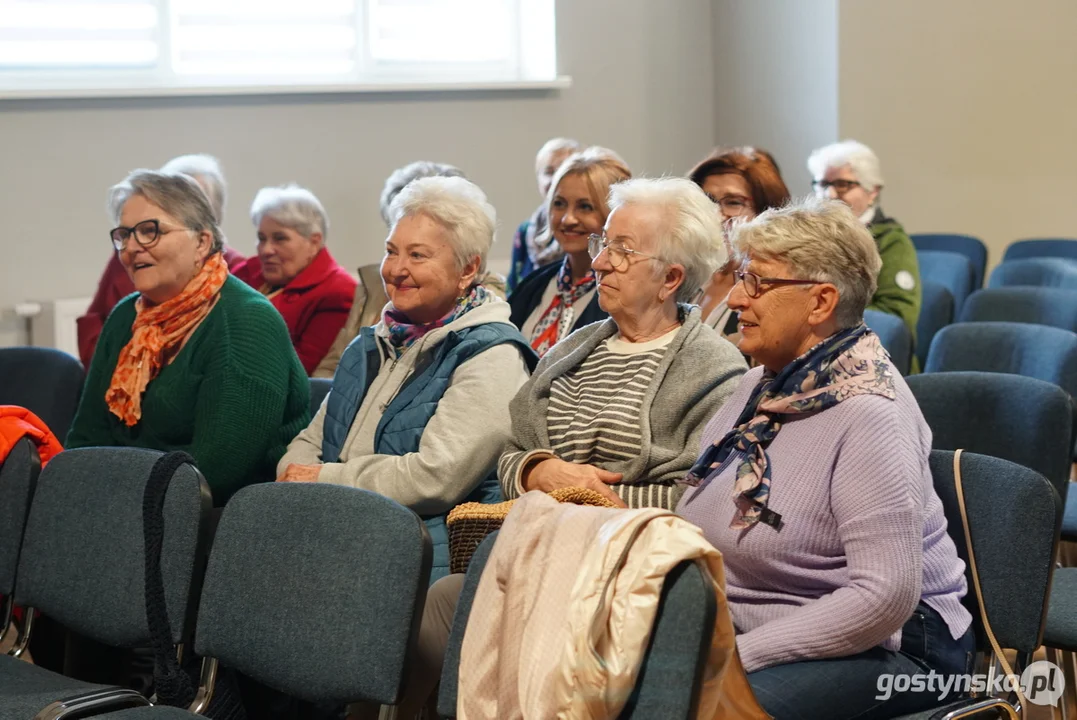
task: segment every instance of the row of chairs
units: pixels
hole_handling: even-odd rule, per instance
[[[202,687],[188,708],[153,707],[135,691],[73,680],[8,657],[0,657],[0,717],[163,717],[190,717],[210,704],[220,663],[280,692],[323,706],[362,701],[389,705],[400,701],[407,659],[414,647],[431,568],[431,539],[418,516],[393,501],[370,492],[341,487],[300,484],[264,484],[245,488],[226,505],[212,538],[209,490],[197,469],[184,463],[172,475],[164,501],[161,579],[173,645],[191,648],[202,661]],[[146,609],[145,548],[153,542],[145,524],[144,495],[162,453],[142,449],[92,448],[62,452],[42,472],[32,443],[22,440],[0,468],[0,590],[7,612],[17,604],[29,619],[37,609],[79,634],[116,647],[148,647],[153,640]],[[700,645],[713,631],[717,608],[706,567],[685,562],[668,577],[638,683],[623,718],[694,717],[706,654]],[[442,692],[455,697],[456,667],[469,601],[453,633],[457,641]],[[13,654],[22,654],[34,629],[31,622],[15,643]],[[445,715],[455,716],[455,701]]]
[[[202,576],[209,541],[210,509],[205,481],[194,467],[184,464],[173,473],[163,505],[162,580],[173,643],[204,657],[203,686],[191,707],[202,713],[210,701],[218,661],[272,688],[312,702],[336,705],[360,700],[390,704],[400,700],[406,660],[413,648],[430,569],[431,549],[425,527],[414,514],[388,499],[361,490],[319,485],[260,485],[241,490],[223,511]],[[143,505],[146,483],[161,455],[152,451],[108,448],[69,451],[54,458],[35,485],[35,451],[25,440],[0,468],[0,494],[15,521],[0,526],[0,590],[26,609],[37,608],[76,631],[111,645],[142,648],[153,640],[146,620]],[[1061,511],[1057,493],[1041,474],[1005,460],[966,452],[962,462],[969,526],[984,589],[984,608],[999,641],[1027,663],[1043,634]],[[621,718],[694,717],[705,657],[700,644],[713,630],[716,607],[704,569],[686,562],[669,575],[638,682]],[[133,691],[78,682],[8,657],[0,657],[0,717],[102,717],[119,719],[193,717],[190,709],[155,706]],[[460,651],[476,589],[496,535],[487,539],[471,561],[452,631],[437,705],[441,716],[455,718]],[[960,555],[969,562],[953,477],[953,453],[933,450],[930,467]],[[990,653],[974,593],[965,600],[976,622],[978,650]],[[966,699],[950,708],[1002,707],[1000,699]],[[1014,513],[997,513],[998,505],[1014,508]]]
[[[986,274],[988,255],[985,243],[977,237],[963,234],[931,233],[918,233],[910,236],[914,245],[918,251],[938,251],[958,254],[967,258],[970,264],[970,277],[971,289],[979,289],[983,287]],[[1032,258],[1064,258],[1077,260],[1077,239],[1063,238],[1039,238],[1014,241],[1008,246],[1003,257],[1003,263]]]
[[[339,704],[362,700],[390,705],[400,700],[406,659],[414,642],[429,580],[433,549],[425,526],[413,512],[382,496],[361,490],[313,484],[262,484],[243,489],[225,508],[211,539],[211,495],[198,469],[184,463],[172,474],[162,505],[163,532],[144,522],[144,496],[161,452],[128,448],[90,448],[63,452],[50,461],[35,482],[35,449],[24,439],[0,469],[0,506],[6,515],[0,529],[0,593],[11,598],[29,620],[36,609],[83,636],[114,647],[151,647],[154,639],[147,616],[146,588],[154,587],[144,548],[160,547],[161,598],[172,633],[167,642],[203,658],[201,687],[190,709],[203,712],[211,700],[219,663],[278,691],[315,703]],[[80,682],[4,655],[0,660],[0,718],[78,717],[150,703],[135,691]],[[114,717],[193,717],[186,709],[161,707]],[[28,621],[12,652],[20,653],[34,627]]]

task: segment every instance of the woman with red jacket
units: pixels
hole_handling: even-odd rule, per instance
[[[329,222],[323,206],[312,192],[293,184],[281,187],[267,187],[259,191],[251,207],[251,219],[257,230],[257,255],[235,269],[235,276],[263,293],[283,316],[296,351],[308,375],[312,373],[329,349],[348,316],[358,281],[335,261],[325,246]]]

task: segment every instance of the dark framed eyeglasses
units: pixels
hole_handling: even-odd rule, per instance
[[[634,255],[650,259],[660,259],[655,256],[625,247],[623,244],[609,241],[604,235],[592,234],[588,238],[588,252],[592,260],[596,259],[604,250],[608,252],[610,264],[615,268],[620,268],[628,255]]]
[[[825,194],[832,186],[838,195],[842,196],[856,187],[863,187],[858,181],[842,179],[832,181],[820,180],[815,180],[812,184],[815,191],[821,195]]]
[[[751,199],[744,196],[736,195],[726,195],[718,198],[708,195],[712,202],[719,206],[724,215],[731,218],[735,217],[739,217],[752,211],[752,204]]]
[[[129,238],[133,237],[138,245],[143,248],[149,248],[156,244],[163,235],[180,230],[186,230],[186,228],[161,229],[159,219],[149,219],[141,222],[132,227],[119,226],[111,230],[109,234],[112,245],[116,251],[121,251]]]
[[[759,298],[768,286],[818,285],[823,283],[818,281],[799,279],[777,278],[765,278],[749,271],[735,271],[734,276],[738,282],[742,283],[746,293],[752,298]]]

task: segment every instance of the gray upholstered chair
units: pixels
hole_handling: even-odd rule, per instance
[[[962,307],[959,316],[960,322],[1000,322],[1025,323],[1055,327],[1077,333],[1077,290],[1047,287],[1005,287],[985,289],[972,293]]]
[[[990,277],[989,288],[1028,286],[1033,287],[1051,287],[1077,290],[1077,260],[1048,257],[1037,257],[1004,262],[995,268]]]
[[[894,366],[903,376],[909,374],[913,353],[913,339],[909,330],[901,318],[881,311],[865,310],[864,315],[864,320],[867,326],[878,335],[883,346],[889,355]]]
[[[916,355],[921,368],[926,366],[928,352],[932,340],[938,331],[953,322],[955,315],[955,305],[954,298],[950,291],[942,285],[929,280],[922,280],[922,303],[917,325]]]
[[[651,639],[633,692],[621,714],[620,718],[696,718],[699,696],[709,643],[717,616],[717,604],[709,571],[702,563],[682,562],[666,578]],[[496,532],[486,538],[472,556],[454,618],[445,656],[437,706],[439,715],[446,718],[456,718],[459,667],[464,634],[481,575],[497,537]]]
[[[15,405],[29,409],[43,421],[62,443],[65,439],[78,406],[84,381],[84,371],[79,360],[63,352],[51,348],[33,347],[0,348],[0,405]]]
[[[1017,651],[1015,671],[1019,676],[1044,638],[1048,593],[1051,583],[1061,518],[1061,503],[1051,484],[1037,472],[1005,460],[966,452],[960,458],[969,531],[975,553],[984,602],[984,611],[1001,648]],[[964,602],[973,617],[979,653],[993,654],[985,633],[974,588],[968,550],[954,480],[952,451],[932,450],[930,463],[935,489],[942,502],[947,520],[947,530],[965,564],[969,590]],[[907,716],[898,720],[940,720],[944,718],[1018,718],[1009,703],[997,698],[963,699],[943,707]]]
[[[1017,374],[1038,379],[1056,384],[1072,396],[1077,396],[1077,334],[1057,328],[1021,323],[997,322],[963,322],[945,327],[936,334],[928,354],[924,372],[974,371]]]
[[[15,443],[0,467],[0,599],[0,642],[4,639],[12,620],[17,566],[26,522],[41,467],[40,457],[34,444],[29,438],[23,438]],[[29,634],[22,632],[12,648],[12,654],[20,657],[25,650]]]
[[[965,450],[1008,460],[1037,471],[1051,482],[1061,497],[1065,495],[1070,476],[1074,421],[1073,405],[1068,394],[1054,383],[1018,375],[989,372],[943,372],[920,374],[906,379],[932,432],[932,448],[940,450]]]
[[[136,448],[87,448],[63,452],[52,459],[41,473],[27,520],[15,587],[15,602],[31,614],[34,607],[73,631],[104,644],[120,647],[149,647],[152,639],[146,618],[143,510],[145,491],[153,468],[163,453]],[[208,485],[196,468],[184,463],[170,476],[163,502],[162,580],[174,645],[190,640],[212,505]],[[88,683],[68,678],[4,655],[0,659],[0,717],[22,718],[69,717],[90,708],[103,709],[149,703],[135,691]]]
[[[971,285],[972,289],[980,289],[983,285],[988,255],[985,243],[978,238],[969,235],[942,233],[918,233],[910,236],[919,256],[922,251],[935,252],[950,252],[962,255],[969,261]],[[921,262],[921,278],[925,277],[923,270],[923,262]]]
[[[955,318],[967,297],[981,286],[983,267],[979,268],[980,280],[976,279],[977,270],[968,256],[957,252],[937,250],[917,250],[917,256],[922,283],[932,282],[944,286],[954,298]]]
[[[310,378],[310,397],[311,417],[313,418],[320,408],[325,398],[332,389],[332,380],[327,378]]]

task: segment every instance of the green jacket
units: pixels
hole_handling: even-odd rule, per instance
[[[230,275],[221,290],[220,299],[176,356],[148,385],[142,399],[142,418],[131,428],[110,412],[104,399],[121,350],[131,338],[137,293],[118,303],[105,323],[91,363],[81,401],[67,439],[67,448],[94,446],[133,446],[163,451],[182,450],[191,453],[210,486],[216,506],[222,506],[232,494],[249,483],[274,480],[276,466],[288,444],[309,422],[309,382],[292,346],[283,318],[263,296]]]
[[[877,290],[867,308],[898,316],[905,322],[915,342],[922,297],[920,275],[915,247],[903,228],[897,221],[884,216],[881,210],[877,210],[875,217],[869,228],[877,244],[882,261]]]

